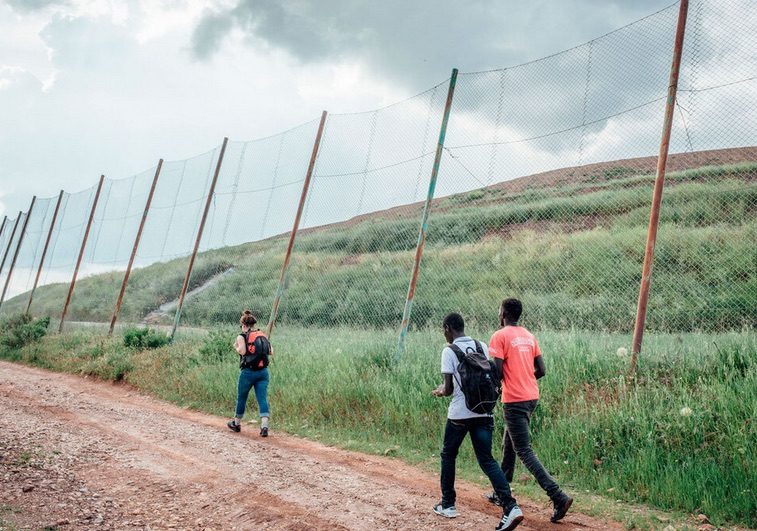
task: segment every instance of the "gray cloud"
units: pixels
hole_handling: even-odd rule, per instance
[[[206,59],[210,57],[217,51],[221,44],[222,39],[232,27],[234,23],[234,19],[232,13],[207,13],[193,31],[191,39],[192,49],[193,55],[199,59]]]
[[[64,5],[68,4],[68,0],[5,0],[5,3],[15,10],[22,12],[38,11],[50,6],[57,5]]]
[[[528,4],[482,0],[462,3],[449,0],[418,0],[409,4],[402,0],[369,1],[305,0],[294,2],[275,2],[260,0],[239,0],[237,5],[222,12],[210,13],[200,22],[193,36],[192,47],[198,59],[210,57],[231,28],[241,29],[254,43],[263,43],[284,50],[305,63],[336,60],[344,58],[363,60],[372,68],[413,90],[418,90],[441,78],[454,66],[467,71],[509,66],[582,42],[666,5],[664,0],[646,0],[627,5],[623,2],[568,0],[557,5],[547,0],[538,0]]]
[[[539,136],[577,127],[665,95],[677,9],[675,5],[628,28],[613,30],[666,6],[665,0],[647,0],[632,4],[594,0],[567,0],[558,4],[544,0],[527,3],[480,0],[464,3],[445,0],[418,0],[410,4],[401,0],[370,1],[306,0],[295,2],[271,2],[259,0],[241,0],[227,11],[207,15],[198,27],[192,46],[198,58],[210,57],[232,28],[243,32],[254,47],[261,44],[282,49],[304,64],[354,60],[366,65],[371,75],[389,80],[409,92],[418,92],[447,76],[453,66],[468,72],[509,67],[542,57],[610,32],[594,42],[505,71],[460,77],[454,103],[456,113],[466,113],[485,128],[508,126],[508,141]],[[549,151],[558,151],[576,140],[573,135],[558,135],[542,141]],[[456,138],[460,143],[485,141],[479,138]]]

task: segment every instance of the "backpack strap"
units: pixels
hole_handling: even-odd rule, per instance
[[[474,341],[473,339],[476,348],[476,352],[483,355],[484,353],[483,349],[479,341],[474,339]]]
[[[463,352],[459,346],[453,343],[449,343],[451,344],[448,344],[448,348],[450,348],[456,356],[459,362],[462,362],[465,354]]]

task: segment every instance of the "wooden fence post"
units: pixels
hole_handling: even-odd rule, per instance
[[[288,245],[272,307],[267,328],[267,334],[270,339],[278,314],[278,309],[284,290],[285,281],[301,217],[308,192],[318,153],[326,119],[328,113],[324,110],[322,113],[305,179],[298,206],[298,208],[289,240]]]
[[[31,217],[36,200],[36,196],[33,196],[31,203],[22,227],[22,230],[19,236],[19,240],[13,256],[2,292],[0,296],[0,308],[2,307],[11,279],[12,274],[24,240],[30,217]]]
[[[675,39],[673,57],[670,74],[663,129],[658,158],[652,203],[640,287],[632,344],[632,354],[629,370],[629,376],[633,378],[636,373],[638,358],[641,348],[646,317],[648,300],[651,283],[652,268],[656,241],[666,168],[677,90],[688,8],[688,0],[681,0]]]
[[[34,293],[39,281],[48,249],[51,238],[57,218],[64,193],[62,189],[59,194],[58,198],[46,240],[41,257],[39,267],[35,277],[35,281],[31,290],[25,314],[29,315]]]
[[[458,70],[453,68],[451,77],[440,130],[439,137],[426,200],[424,206],[415,253],[414,263],[403,313],[396,358],[400,358],[404,352],[406,339],[409,327],[409,323],[419,271],[427,233],[427,226],[431,203],[433,199],[445,141],[446,132],[458,74]]]
[[[228,141],[228,137],[225,137],[222,144],[216,167],[199,227],[195,243],[185,276],[179,299],[172,330],[169,338],[173,339],[180,320],[181,312],[188,287],[194,262],[198,251],[208,213],[214,194],[215,188],[219,174]]]
[[[101,192],[104,179],[104,175],[101,175],[96,191],[90,214],[88,220],[80,250],[73,275],[64,305],[59,325],[58,332],[62,332],[65,319],[75,287],[79,269],[85,250],[89,234]]]
[[[112,316],[108,334],[111,337],[119,314],[130,275],[139,245],[144,227],[154,194],[159,175],[163,164],[163,159],[160,159],[153,179],[141,220],[127,267]]]

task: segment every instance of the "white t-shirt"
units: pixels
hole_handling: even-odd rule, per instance
[[[470,411],[466,406],[465,401],[465,397],[459,385],[460,380],[460,376],[457,370],[459,362],[455,353],[451,348],[445,347],[442,352],[441,361],[441,370],[442,374],[451,374],[453,382],[453,391],[451,400],[448,411],[448,418],[452,420],[457,420],[480,417],[488,417],[493,414],[480,414]],[[452,341],[465,353],[469,347],[475,351],[476,347],[473,339],[467,336],[463,336]],[[489,358],[488,346],[483,342],[479,341],[485,355]]]

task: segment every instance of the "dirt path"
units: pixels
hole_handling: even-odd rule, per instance
[[[438,498],[438,480],[433,475],[391,459],[344,451],[273,431],[268,439],[260,439],[254,429],[235,434],[225,428],[225,419],[183,409],[140,394],[131,388],[0,362],[0,528],[47,529],[210,529],[367,530],[390,529],[494,529],[499,511],[484,500],[479,487],[459,481],[457,506],[462,516],[447,521],[429,511]],[[572,513],[560,525],[548,523],[549,507],[520,499],[526,519],[520,529],[617,529],[621,527]]]

